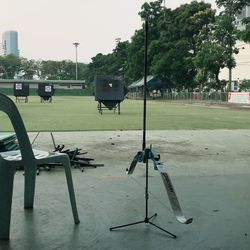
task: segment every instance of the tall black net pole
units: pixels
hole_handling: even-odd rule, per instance
[[[143,161],[146,165],[146,173],[145,202],[145,216],[144,220],[142,220],[134,222],[127,224],[119,225],[121,226],[110,227],[110,231],[138,224],[144,223],[148,223],[153,226],[157,228],[171,236],[171,237],[176,238],[177,236],[157,225],[150,221],[150,220],[155,218],[158,214],[156,213],[150,217],[148,217],[148,200],[149,196],[148,185],[149,187],[148,179],[149,177],[148,172],[149,174],[148,167],[148,160],[153,158],[152,157],[151,153],[152,155],[151,147],[147,149],[146,148],[146,112],[147,90],[147,67],[148,63],[147,59],[148,41],[148,22],[149,21],[145,20],[145,47],[144,68],[144,92],[143,113],[143,137],[142,148],[142,152],[138,152],[131,164],[129,169],[127,169],[128,173],[131,174],[136,166],[137,162],[141,161],[141,160],[140,156],[143,155]],[[155,161],[156,157],[155,159],[154,157],[154,163]],[[172,186],[171,189],[172,191]]]
[[[149,21],[145,20],[145,28],[144,26],[145,32],[145,39],[144,44],[145,48],[144,59],[144,91],[143,111],[143,136],[142,149],[143,151],[146,147],[146,113],[147,95],[147,71],[148,71],[147,67],[148,63],[147,59],[148,49],[148,22]]]

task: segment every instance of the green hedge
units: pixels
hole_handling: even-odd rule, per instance
[[[55,89],[55,94],[53,95],[60,96],[92,96],[93,94],[93,89],[91,88],[86,88],[84,89]],[[0,88],[0,93],[2,93],[6,95],[13,95],[13,88]],[[30,88],[29,93],[30,91],[30,96],[37,96],[37,89],[34,89]]]

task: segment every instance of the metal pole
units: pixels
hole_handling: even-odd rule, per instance
[[[76,62],[76,80],[78,80],[78,72],[77,59],[77,47],[78,47],[80,43],[76,42],[72,44],[75,46],[75,50]]]
[[[143,138],[142,149],[143,151],[146,147],[146,110],[147,92],[147,63],[148,63],[147,59],[148,35],[148,22],[149,21],[145,20],[145,46],[144,63],[144,91],[143,114]]]
[[[77,63],[77,46],[76,48],[76,81],[78,78],[78,73],[77,68],[78,70]]]

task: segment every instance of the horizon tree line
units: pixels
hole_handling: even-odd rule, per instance
[[[225,90],[225,81],[219,80],[219,74],[222,68],[228,68],[230,72],[236,65],[234,55],[240,51],[236,46],[236,41],[241,40],[246,42],[250,42],[250,18],[243,19],[246,28],[242,31],[237,30],[235,23],[236,19],[236,15],[240,13],[244,7],[250,5],[250,0],[216,0],[217,7],[224,9],[218,15],[209,3],[193,1],[188,4],[184,4],[172,10],[163,6],[163,0],[158,0],[150,2],[145,2],[142,6],[139,14],[142,19],[147,19],[149,24],[148,55],[148,66],[149,74],[156,77],[169,79],[173,83],[173,87],[176,91],[210,88],[221,90]],[[94,80],[95,75],[104,74],[119,75],[123,77],[126,84],[130,84],[135,81],[143,77],[144,49],[144,23],[140,29],[136,30],[131,38],[131,41],[122,41],[118,42],[112,52],[106,55],[99,53],[91,58],[91,62],[87,64],[78,62],[78,79],[85,80],[90,85]],[[16,77],[23,79],[40,79],[71,80],[75,80],[75,63],[70,60],[57,61],[49,60],[29,60],[25,58],[19,58],[12,55],[4,57],[0,57],[0,78],[7,79],[12,79]]]

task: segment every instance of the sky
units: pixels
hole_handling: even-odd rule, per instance
[[[53,60],[57,61],[64,60],[70,60],[75,61],[76,56],[75,54],[76,50],[73,44],[75,42],[80,43],[77,52],[77,56],[78,62],[87,63],[91,62],[91,58],[99,53],[106,54],[111,53],[116,45],[116,38],[121,38],[121,41],[129,40],[136,30],[141,28],[142,22],[138,14],[142,5],[147,0],[46,0],[0,0],[0,36],[5,31],[10,30],[14,30],[18,32],[18,39],[20,56],[28,59],[43,60]],[[192,2],[187,0],[165,0],[166,7],[174,9],[182,4]],[[205,0],[205,2],[211,3],[216,9],[215,0]]]

